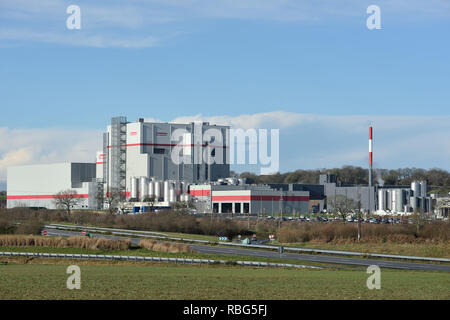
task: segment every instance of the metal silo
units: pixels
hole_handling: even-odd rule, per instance
[[[402,189],[398,189],[396,190],[395,191],[395,204],[394,211],[397,212],[402,212],[403,210],[403,191]]]
[[[378,210],[386,210],[386,190],[382,189],[379,189],[378,192]]]
[[[175,203],[176,201],[176,194],[174,189],[172,187],[169,191],[169,202],[171,203]]]
[[[155,197],[158,202],[162,197],[161,182],[159,181],[155,181]]]
[[[152,181],[150,181],[148,185],[149,195],[150,198],[154,198],[155,196],[155,183]]]
[[[132,177],[131,180],[131,198],[136,199],[138,198],[138,178],[134,177]]]
[[[413,191],[413,196],[416,197],[421,197],[421,190],[420,183],[417,181],[413,181],[411,184],[411,188]]]
[[[164,181],[163,195],[164,201],[164,202],[168,202],[169,200],[169,191],[170,187],[169,186],[169,181],[165,180],[167,181]]]
[[[389,188],[386,192],[386,210],[392,210],[392,190],[390,189]]]
[[[143,200],[148,197],[148,179],[145,177],[141,177],[140,180],[140,197],[141,201],[145,201]]]
[[[410,198],[410,206],[412,209],[414,211],[418,209],[418,198],[413,196],[411,197]]]
[[[427,182],[425,181],[421,181],[420,184],[421,195],[419,196],[423,197],[426,197],[427,193]]]

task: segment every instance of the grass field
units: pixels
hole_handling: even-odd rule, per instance
[[[185,299],[307,299],[450,299],[450,274],[439,272],[381,270],[381,290],[369,290],[366,286],[366,281],[369,275],[363,270],[310,270],[259,268],[247,268],[232,266],[215,266],[173,265],[153,263],[121,262],[104,262],[72,261],[35,259],[30,264],[9,258],[2,258],[0,264],[0,299]],[[66,269],[69,264],[78,264],[81,269],[81,290],[66,289],[67,276]]]
[[[9,252],[21,252],[44,253],[84,254],[110,255],[141,256],[163,257],[174,258],[208,259],[214,260],[241,261],[254,261],[267,262],[286,263],[307,265],[320,266],[333,266],[335,265],[305,261],[285,259],[274,259],[262,257],[243,256],[223,255],[219,254],[191,253],[175,253],[152,251],[143,248],[126,250],[97,250],[73,248],[34,247],[32,246],[26,247],[0,247],[0,251]],[[338,267],[342,267],[342,265],[336,265]],[[357,268],[350,266],[346,266],[346,267]]]

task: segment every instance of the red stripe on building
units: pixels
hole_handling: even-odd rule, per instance
[[[96,162],[97,165],[104,164],[104,162]]]
[[[212,197],[212,201],[280,201],[280,198],[282,198],[282,201],[302,202],[306,202],[309,201],[309,196],[278,196],[263,195],[265,196],[257,195],[248,196],[250,195],[244,195],[242,196],[214,196]]]
[[[191,196],[198,196],[196,197],[203,196],[210,196],[210,190],[208,189],[204,189],[206,190],[190,190],[190,192],[189,192]]]
[[[26,200],[49,199],[54,199],[55,197],[59,197],[56,195],[10,195],[12,196],[7,196],[7,199],[12,200]],[[78,195],[74,195],[73,198],[87,198],[89,197],[88,194],[76,194]]]

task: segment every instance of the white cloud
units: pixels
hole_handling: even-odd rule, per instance
[[[73,2],[66,0],[42,0],[38,1],[20,0],[1,0],[0,5],[0,20],[4,20],[3,29],[8,29],[9,36],[5,36],[5,30],[0,40],[36,41],[46,43],[57,43],[68,45],[102,47],[154,47],[157,36],[153,35],[155,31],[154,24],[185,23],[191,21],[218,19],[261,20],[284,21],[300,21],[324,24],[334,20],[347,20],[348,18],[365,19],[366,15],[365,10],[374,1],[364,0],[326,0],[320,1],[298,0],[138,0],[125,2],[112,0],[107,2],[101,1],[81,0],[76,3],[81,7],[82,29],[90,32],[70,39],[65,33],[55,31],[64,28],[67,16],[66,9]],[[450,2],[441,0],[379,0],[377,4],[382,8],[382,14],[388,13],[391,21],[409,20],[415,23],[425,19],[448,18],[450,14]],[[174,32],[167,29],[158,29],[162,34],[158,38],[172,37]],[[134,33],[131,40],[127,34],[130,30]],[[23,29],[33,30],[24,33]],[[110,34],[113,29],[114,37]]]
[[[133,48],[153,47],[158,45],[158,38],[149,36],[141,38],[121,38],[116,36],[102,35],[88,35],[71,32],[59,33],[50,33],[19,29],[2,29],[0,32],[0,40],[13,40],[28,41],[46,43],[52,43],[75,46],[85,46],[101,48],[116,47]]]
[[[6,180],[6,167],[19,165],[45,163],[66,162],[95,162],[96,152],[102,149],[101,131],[88,130],[69,130],[53,128],[47,129],[16,129],[0,128],[0,180]]]

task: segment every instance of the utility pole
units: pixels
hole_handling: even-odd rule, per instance
[[[358,188],[358,212],[357,216],[358,222],[357,221],[358,233],[358,242],[360,241],[361,235],[361,193],[359,187]]]

